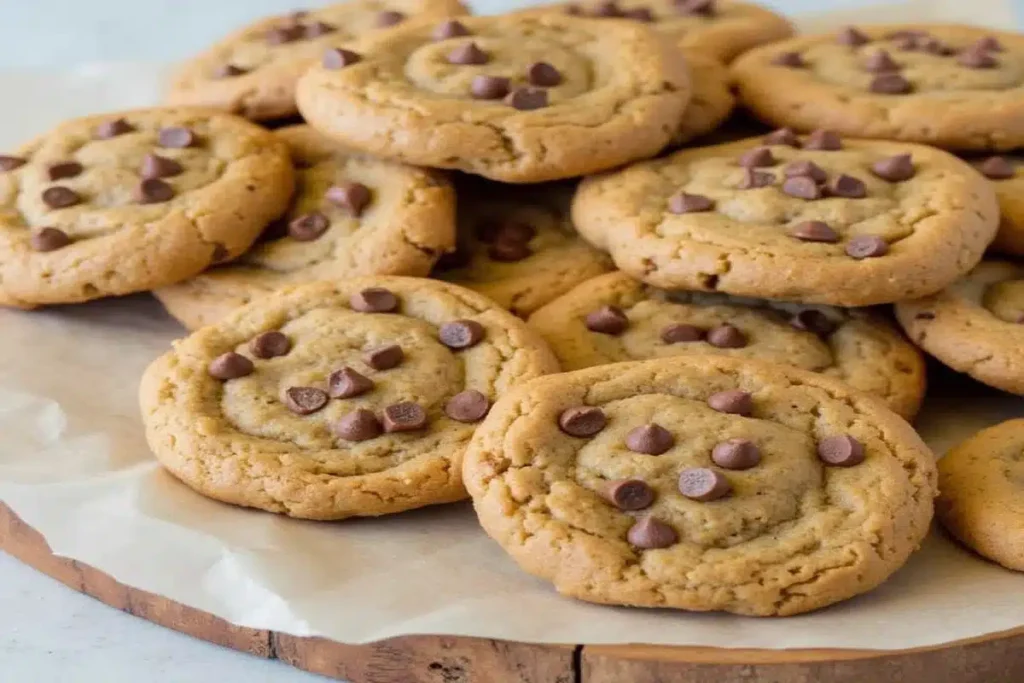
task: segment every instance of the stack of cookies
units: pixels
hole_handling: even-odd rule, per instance
[[[595,602],[767,615],[803,613],[871,590],[902,565],[928,532],[938,479],[934,456],[910,425],[926,392],[922,350],[1006,392],[1024,393],[1024,265],[982,258],[989,247],[1024,255],[1024,204],[1015,197],[1017,162],[994,154],[1024,146],[1024,37],[961,26],[850,27],[832,34],[791,38],[791,24],[763,8],[730,0],[661,0],[554,5],[493,17],[469,17],[456,0],[356,0],[264,20],[231,35],[182,67],[163,107],[74,120],[0,159],[0,304],[25,308],[151,291],[191,333],[148,369],[139,392],[149,444],[165,467],[197,492],[226,502],[319,521],[388,514],[472,497],[481,525],[523,569],[551,581],[564,594]],[[990,510],[1020,492],[1020,479],[1001,476],[1024,443],[1024,427],[1013,422],[951,457],[940,510],[955,534],[995,559],[1021,568],[1024,545]],[[735,95],[755,119],[726,124]]]

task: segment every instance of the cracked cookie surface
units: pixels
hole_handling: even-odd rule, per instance
[[[269,132],[238,117],[199,109],[171,108],[110,113],[68,121],[18,149],[0,155],[0,304],[22,307],[77,302],[147,290],[187,279],[212,264],[237,257],[254,242],[264,226],[283,212],[292,189],[293,175],[286,146]]]
[[[181,66],[173,78],[166,97],[172,103],[213,107],[233,112],[254,120],[285,118],[296,114],[295,85],[304,72],[320,58],[323,52],[367,33],[401,23],[406,19],[419,16],[441,18],[465,14],[467,10],[456,0],[353,0],[343,3],[262,19],[231,34]]]
[[[731,67],[740,100],[759,117],[776,125],[806,130],[824,126],[852,136],[919,142],[954,149],[979,150],[1006,150],[1024,146],[1024,35],[975,27],[954,25],[894,25],[848,28],[836,33],[799,37],[754,49],[737,59]]]
[[[460,469],[465,446],[493,401],[519,382],[557,370],[557,363],[543,342],[524,323],[478,294],[444,283],[413,278],[371,277],[299,286],[270,295],[187,337],[147,369],[139,393],[148,442],[162,464],[194,490],[217,500],[303,518],[324,519],[380,515],[465,498]]]
[[[985,260],[964,277],[935,295],[915,300],[897,303],[895,309],[897,318],[912,341],[946,365],[991,386],[1012,393],[1024,395],[1024,267],[1007,261]]]
[[[327,139],[306,125],[279,129],[273,133],[290,147],[298,187],[284,217],[267,227],[264,240],[236,261],[207,271],[190,280],[154,292],[172,315],[191,330],[215,322],[237,307],[286,285],[364,275],[395,275],[426,276],[438,257],[455,246],[455,195],[444,175],[377,159],[351,151]]]
[[[908,424],[873,398],[853,392],[835,380],[794,369],[715,356],[676,358],[591,368],[534,380],[503,396],[475,434],[465,457],[464,476],[482,526],[526,571],[550,581],[565,595],[601,603],[760,615],[790,615],[816,609],[874,588],[902,565],[928,532],[936,490],[934,457]]]
[[[652,285],[854,307],[878,304],[934,293],[976,265],[998,227],[998,210],[992,186],[966,163],[940,150],[906,143],[842,139],[827,130],[800,137],[785,128],[762,138],[686,150],[583,180],[574,199],[571,216],[582,237],[611,255],[620,269]]]
[[[549,343],[565,371],[619,362],[712,354],[790,365],[840,380],[849,386],[880,398],[896,413],[911,420],[917,412],[925,392],[925,367],[922,356],[880,312],[819,306],[815,307],[707,293],[660,290],[643,284],[620,272],[592,278],[535,312],[527,322]],[[602,324],[602,314],[610,311],[618,324]]]
[[[529,183],[568,178],[604,169],[657,153],[674,135],[691,95],[684,61],[650,29],[621,22],[605,22],[554,15],[459,18],[457,35],[449,36],[436,21],[417,21],[348,45],[345,54],[330,54],[299,81],[298,104],[305,119],[320,131],[362,151],[419,165],[460,170],[504,182]]]

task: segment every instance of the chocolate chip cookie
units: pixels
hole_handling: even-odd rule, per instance
[[[992,182],[998,199],[1001,215],[999,230],[991,246],[994,250],[1011,255],[1024,255],[1024,167],[1024,159],[1014,155],[978,156],[971,160],[976,169]]]
[[[231,260],[250,246],[265,225],[284,211],[294,182],[287,147],[269,132],[240,118],[205,110],[170,108],[105,114],[68,121],[22,147],[0,155],[0,304],[19,307],[78,302],[146,290],[187,279],[214,263]]]
[[[464,498],[460,464],[466,445],[493,402],[517,383],[558,369],[549,349],[524,323],[480,295],[449,284],[414,278],[367,277],[292,287],[261,299],[184,339],[147,369],[139,395],[149,444],[163,465],[197,492],[222,501],[310,519],[335,519],[386,514]]]
[[[506,182],[529,183],[568,178],[608,168],[657,153],[674,135],[691,96],[685,65],[674,50],[648,28],[624,22],[607,22],[556,15],[530,16],[460,18],[457,30],[446,23],[422,20],[349,44],[346,49],[330,51],[298,84],[298,105],[305,119],[323,133],[366,152],[419,165],[460,170]]]
[[[903,25],[895,26],[848,27],[836,33],[799,37],[754,49],[733,63],[733,74],[741,101],[767,122],[804,131],[825,126],[847,135],[925,143],[954,149],[977,150],[1007,150],[1024,146],[1024,35],[961,25]]]
[[[193,330],[219,320],[233,309],[285,285],[371,274],[426,276],[439,256],[455,247],[455,191],[441,174],[357,154],[327,139],[305,125],[276,130],[275,135],[289,146],[299,187],[285,216],[269,225],[264,232],[264,239],[242,258],[230,264],[211,269],[193,279],[154,292],[170,313],[187,327]]]
[[[683,115],[672,144],[681,145],[715,130],[728,118],[735,104],[735,99],[729,87],[729,77],[727,69],[718,61],[691,51],[686,51],[686,62],[689,67],[692,91],[692,97]]]
[[[483,527],[525,571],[550,581],[565,595],[600,603],[779,616],[811,611],[875,588],[904,563],[928,532],[936,490],[934,457],[912,428],[876,399],[851,390],[837,380],[783,366],[709,355],[600,366],[533,380],[504,395],[491,410],[466,452],[464,477]]]
[[[611,260],[579,238],[569,219],[569,206],[574,186],[567,183],[519,187],[466,178],[458,184],[459,248],[442,258],[435,269],[435,276],[484,294],[522,318],[588,279],[612,269]]]
[[[925,390],[925,367],[921,355],[880,312],[819,306],[813,307],[756,299],[742,299],[719,294],[661,290],[643,285],[620,271],[591,279],[535,312],[528,323],[546,339],[566,371],[625,361],[708,354],[725,355],[790,365],[839,379],[849,386],[882,399],[895,412],[910,420],[917,412]]]
[[[782,128],[765,137],[683,151],[584,180],[573,201],[572,217],[582,237],[611,254],[620,269],[654,286],[706,291],[854,307],[878,304],[934,293],[976,265],[998,226],[998,210],[992,185],[965,162],[933,148],[902,143],[842,139],[832,131],[818,130],[804,137]]]
[[[465,14],[467,10],[456,0],[352,0],[324,7],[263,19],[233,33],[181,66],[171,83],[167,96],[171,103],[208,106],[237,113],[255,120],[266,120],[294,116],[297,112],[295,101],[295,85],[304,72],[328,50],[364,34],[403,23],[407,18],[423,16],[440,20]]]
[[[955,447],[938,462],[940,495],[936,505],[936,517],[950,533],[975,552],[1010,569],[1024,572],[1024,419],[1008,421],[981,431]]]
[[[1024,395],[1024,266],[1004,261],[985,260],[966,276],[935,295],[916,300],[898,303],[896,307],[897,318],[911,339],[928,353],[955,370],[965,373],[984,383],[1007,392]]]

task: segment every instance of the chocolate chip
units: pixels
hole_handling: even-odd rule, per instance
[[[565,10],[566,14],[573,16],[582,16],[583,12],[582,8],[576,3],[571,3],[565,6]]]
[[[957,53],[952,48],[933,37],[927,37],[919,42],[919,48],[925,52],[940,56],[947,56]]]
[[[333,398],[351,398],[368,392],[374,388],[373,381],[350,367],[346,366],[339,370],[332,372],[328,379],[328,387],[329,395]]]
[[[871,169],[873,174],[882,179],[891,182],[899,182],[907,180],[911,178],[915,175],[915,170],[910,154],[902,154],[886,158],[878,161],[871,165]]]
[[[817,183],[824,183],[827,179],[827,175],[826,171],[812,161],[793,161],[784,168],[784,174],[787,178],[804,176],[809,177]]]
[[[860,442],[848,434],[827,437],[818,442],[817,451],[819,458],[828,465],[844,467],[854,466],[863,462],[865,458],[864,447]]]
[[[771,63],[775,65],[783,66],[793,68],[801,68],[806,65],[800,53],[793,51],[786,51],[778,54],[772,58]]]
[[[189,129],[185,127],[168,127],[160,130],[158,134],[158,141],[161,146],[167,148],[187,148],[196,144],[196,135]]]
[[[535,62],[527,69],[527,77],[530,84],[539,87],[551,87],[559,85],[562,81],[562,75],[555,67],[548,63],[544,62]]]
[[[275,330],[262,333],[252,339],[249,346],[251,353],[256,357],[260,359],[268,359],[281,356],[288,354],[292,347],[290,339],[283,333]]]
[[[377,347],[371,349],[364,354],[363,359],[365,363],[375,370],[381,371],[394,368],[401,364],[404,359],[404,352],[400,346],[396,344],[390,344]]]
[[[693,342],[702,340],[705,335],[705,330],[697,326],[686,324],[674,324],[662,329],[661,336],[662,341],[668,344]]]
[[[654,490],[642,480],[636,479],[620,479],[606,482],[601,491],[602,496],[617,508],[624,511],[637,511],[647,508],[654,502],[655,496]]]
[[[415,402],[400,402],[386,407],[383,411],[383,426],[386,433],[404,432],[422,429],[427,425],[427,415],[425,410]]]
[[[452,397],[446,404],[444,409],[447,416],[456,421],[466,423],[472,423],[483,419],[487,414],[490,408],[490,402],[481,392],[474,390],[465,390]]]
[[[148,154],[144,157],[140,170],[140,174],[143,179],[152,179],[176,176],[183,172],[183,166],[175,160],[154,154]]]
[[[999,63],[989,52],[972,48],[969,48],[960,52],[957,58],[957,63],[965,67],[973,69],[984,69],[995,68]]]
[[[808,200],[814,200],[822,198],[822,190],[818,185],[811,177],[803,176],[789,177],[784,181],[781,189],[784,194],[797,198]]]
[[[738,185],[739,189],[753,189],[765,187],[772,185],[775,180],[775,176],[769,172],[760,171],[747,167],[744,171],[744,176]]]
[[[740,166],[747,168],[754,168],[769,167],[778,163],[774,157],[769,147],[762,146],[753,149],[741,154],[737,161]]]
[[[455,20],[448,20],[438,25],[434,30],[432,35],[435,40],[441,40],[470,35],[470,31],[461,23]]]
[[[325,407],[328,401],[328,395],[324,392],[316,387],[291,387],[286,390],[285,395],[285,404],[291,411],[301,415],[307,415],[318,411]]]
[[[854,237],[846,244],[845,251],[848,256],[858,260],[883,256],[889,252],[889,244],[883,239],[877,236],[871,235],[862,235]]]
[[[698,14],[710,16],[715,13],[715,0],[673,0],[678,12],[685,14]]]
[[[528,244],[523,242],[511,240],[503,240],[499,239],[489,246],[488,251],[488,257],[495,261],[507,263],[520,261],[532,255],[532,251]]]
[[[23,158],[7,155],[0,155],[0,172],[7,172],[18,168],[26,164],[27,160]]]
[[[634,523],[627,533],[627,541],[632,545],[642,550],[666,548],[678,542],[678,535],[672,527],[660,521],[649,516],[645,516]]]
[[[867,195],[867,191],[865,183],[857,178],[844,174],[842,174],[833,179],[827,184],[826,188],[828,196],[847,198],[863,198]]]
[[[477,99],[493,100],[503,98],[509,92],[510,86],[510,79],[503,77],[498,77],[483,75],[476,75],[472,80],[470,86],[470,91],[473,97]]]
[[[315,39],[334,32],[338,29],[334,26],[322,21],[316,21],[305,25],[304,28],[304,37],[307,39]]]
[[[790,325],[796,329],[809,332],[823,337],[827,336],[834,332],[836,328],[836,324],[831,321],[825,314],[820,311],[812,309],[806,309],[798,312],[793,315],[790,320]]]
[[[822,221],[813,220],[798,223],[791,228],[790,233],[792,236],[803,241],[815,242],[832,243],[838,242],[840,237],[836,231]]]
[[[645,7],[639,7],[632,9],[626,10],[622,12],[622,17],[628,19],[644,22],[654,22],[654,16],[651,10]]]
[[[870,42],[870,38],[864,33],[853,27],[846,27],[838,33],[837,42],[842,45],[853,47],[857,47]]]
[[[292,24],[276,27],[267,31],[265,35],[265,40],[269,45],[276,46],[294,42],[303,39],[305,35],[303,28],[300,24]]]
[[[563,411],[558,418],[558,423],[561,430],[569,435],[582,438],[591,437],[603,430],[607,423],[607,419],[603,411],[596,407],[578,406]]]
[[[630,451],[651,455],[660,455],[671,449],[675,444],[675,438],[667,429],[654,423],[650,423],[631,430],[625,437],[625,444]]]
[[[729,324],[722,324],[707,331],[707,340],[709,344],[718,348],[742,348],[746,346],[748,342],[746,335],[736,327]]]
[[[628,318],[620,308],[613,306],[605,305],[587,314],[585,318],[585,325],[591,331],[611,335],[618,335],[625,331],[629,324]]]
[[[230,255],[226,247],[221,242],[214,242],[211,257],[211,264],[216,264],[224,262]]]
[[[216,68],[213,73],[213,77],[219,79],[236,77],[247,73],[247,70],[231,64],[223,64]]]
[[[404,21],[406,17],[403,13],[396,11],[383,11],[378,13],[376,20],[376,25],[379,27],[384,27],[396,25]]]
[[[879,94],[888,94],[893,95],[910,93],[913,89],[911,84],[908,80],[898,73],[884,73],[874,77],[869,86],[870,91]]]
[[[371,200],[371,190],[366,186],[357,182],[346,182],[330,187],[325,194],[325,198],[332,203],[347,209],[351,215],[356,217],[361,216],[364,210]]]
[[[119,118],[114,120],[104,122],[98,126],[95,131],[95,136],[100,139],[110,139],[136,130],[125,118]]]
[[[789,128],[780,128],[765,136],[762,140],[763,144],[768,145],[781,145],[799,148],[800,144],[799,138],[793,130]]]
[[[761,457],[760,451],[756,444],[747,439],[735,438],[717,444],[712,450],[711,459],[717,465],[726,469],[735,470],[744,470],[749,469],[759,464]]]
[[[976,41],[971,47],[977,50],[993,52],[1001,52],[1005,50],[996,37],[992,36],[985,36]]]
[[[69,236],[61,230],[51,227],[44,227],[32,233],[30,239],[30,245],[34,251],[41,252],[49,252],[57,250],[70,244],[71,240]]]
[[[671,213],[676,214],[682,214],[712,211],[715,206],[715,202],[711,199],[705,196],[681,192],[669,198],[668,203],[668,208]]]
[[[609,0],[600,4],[599,4],[593,12],[593,17],[604,18],[614,18],[622,16],[622,11],[614,0]]]
[[[439,328],[439,338],[442,344],[452,349],[457,350],[469,348],[479,343],[485,337],[485,328],[479,323],[473,320],[459,320],[446,323]]]
[[[702,502],[708,502],[730,495],[732,488],[727,478],[720,473],[709,468],[689,468],[682,471],[678,480],[678,488],[681,494],[688,498]]]
[[[333,426],[332,430],[336,436],[345,441],[356,442],[364,441],[378,437],[383,431],[381,424],[372,411],[364,409],[358,409],[340,418]]]
[[[47,170],[48,176],[50,181],[55,181],[75,177],[82,173],[84,169],[80,163],[73,161],[60,162],[50,165]]]
[[[324,68],[331,70],[337,70],[360,62],[362,58],[358,53],[350,50],[339,48],[332,48],[324,52],[321,63]]]
[[[377,287],[370,287],[355,293],[350,297],[350,306],[355,310],[360,312],[385,313],[397,310],[399,303],[398,297],[388,289]]]
[[[227,352],[212,360],[208,366],[208,372],[211,377],[221,380],[229,380],[243,377],[252,373],[255,368],[251,360],[235,352]]]
[[[42,200],[49,208],[56,209],[71,207],[80,203],[82,199],[77,193],[69,188],[62,186],[54,186],[45,190],[42,194]]]
[[[311,241],[317,239],[330,227],[330,223],[328,219],[324,214],[317,212],[312,212],[300,215],[289,222],[287,228],[287,234],[294,239],[298,241]]]
[[[136,188],[135,193],[135,197],[138,202],[142,204],[148,204],[161,203],[169,201],[175,196],[174,188],[166,182],[157,178],[149,178],[141,181]]]
[[[809,150],[824,151],[836,151],[842,149],[842,144],[841,139],[838,134],[833,131],[825,129],[818,129],[810,133],[804,143],[804,148]]]
[[[508,105],[518,110],[523,111],[534,110],[548,106],[548,96],[546,90],[535,88],[518,88],[505,95],[504,102]]]
[[[894,61],[886,50],[878,50],[867,57],[863,65],[865,70],[874,73],[884,73],[897,71],[901,68],[899,64]]]
[[[480,65],[489,62],[489,55],[479,48],[474,41],[457,46],[447,56],[447,60],[450,64],[465,65]]]
[[[753,410],[753,402],[750,394],[740,390],[727,390],[713,393],[708,399],[708,406],[719,412],[749,416]]]
[[[977,165],[978,170],[987,178],[995,180],[1001,180],[1010,178],[1015,175],[1015,168],[1008,160],[1000,156],[992,156]]]

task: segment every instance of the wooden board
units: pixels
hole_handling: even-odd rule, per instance
[[[43,538],[0,502],[0,549],[72,588],[136,616],[195,637],[261,657],[274,658],[304,670],[355,683],[1012,683],[1024,682],[1024,628],[935,647],[896,651],[833,650],[764,650],[643,646],[549,646],[476,638],[433,636],[410,636],[357,646],[236,626],[214,616],[151,593],[128,587],[84,564],[52,555]]]

